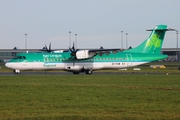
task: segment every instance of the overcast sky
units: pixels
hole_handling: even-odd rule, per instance
[[[180,31],[180,0],[0,0],[0,49],[10,49],[16,46],[21,49],[25,49],[25,34],[27,34],[27,47],[30,49],[41,49],[45,44],[47,45],[52,44],[52,48],[68,48],[70,43],[69,44],[70,36],[69,31],[71,31],[71,39],[72,43],[76,39],[75,34],[77,34],[77,44],[78,48],[99,48],[101,45],[105,48],[121,48],[121,31],[123,31],[123,48],[126,48],[126,37],[125,33],[128,33],[128,46],[136,47],[138,45],[142,42],[149,36],[150,32],[145,30],[148,28],[153,28],[159,24],[166,24],[169,28],[174,28]],[[163,48],[176,48],[176,32],[167,32],[164,40]]]

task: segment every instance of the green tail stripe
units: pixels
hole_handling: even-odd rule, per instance
[[[165,33],[167,30],[167,25],[157,25],[152,31],[150,35],[145,41],[135,48],[129,50],[126,52],[131,52],[144,53],[159,54],[161,53],[161,50],[165,34]]]

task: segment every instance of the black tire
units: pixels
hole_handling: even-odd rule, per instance
[[[86,70],[86,74],[92,74],[92,70]]]

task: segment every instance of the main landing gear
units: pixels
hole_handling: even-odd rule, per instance
[[[19,74],[20,72],[20,70],[14,70],[14,74]]]
[[[86,70],[85,73],[88,74],[92,74],[92,70]]]
[[[83,71],[81,72],[85,72],[86,74],[90,74],[89,75],[93,73],[93,72],[91,69]],[[79,71],[75,71],[75,72],[72,73],[74,74],[79,74],[80,72]]]

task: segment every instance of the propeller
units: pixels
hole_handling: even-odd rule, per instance
[[[74,41],[73,44],[72,48],[69,47],[69,49],[71,52],[71,58],[69,59],[73,59],[73,67],[75,64],[76,59],[77,61],[76,53],[78,50],[79,49],[75,49],[74,45]]]
[[[104,49],[101,45],[100,49]]]
[[[71,56],[74,56],[76,59],[76,53],[78,50],[79,49],[75,49],[74,44],[74,42],[72,48],[69,47],[69,49],[71,52]]]
[[[44,46],[43,49],[39,50],[41,51],[52,52],[53,50],[51,48],[51,42],[49,45],[49,49],[45,44],[45,48]]]

